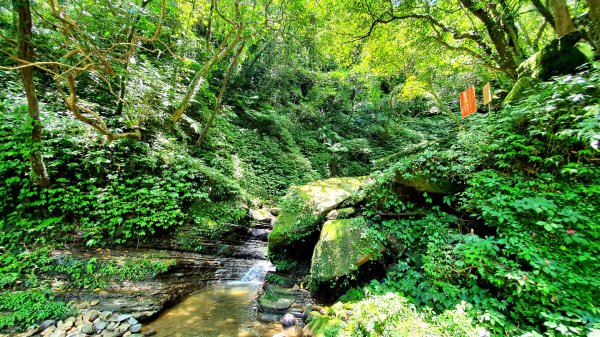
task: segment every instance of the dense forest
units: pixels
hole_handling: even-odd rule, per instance
[[[77,249],[97,252],[144,247],[168,239],[181,251],[204,253],[197,240],[216,241],[247,225],[252,209],[277,208],[279,216],[269,237],[269,257],[278,270],[267,278],[270,283],[307,288],[326,308],[305,319],[314,336],[600,336],[600,43],[600,0],[451,0],[445,1],[395,0],[1,0],[0,13],[0,332],[17,333],[48,319],[62,319],[80,310],[60,294],[67,288],[89,293],[104,288],[109,280],[153,279],[172,266],[150,258],[124,264],[109,263],[94,255],[58,257],[56,252]],[[351,185],[349,194],[331,207],[318,206],[302,186],[318,186],[327,195],[329,184]],[[461,116],[460,93],[473,85],[477,99],[477,113]],[[342,241],[339,248],[326,248],[323,235]],[[341,255],[317,262],[330,249],[342,249]],[[491,103],[483,102],[485,84],[491,85]]]

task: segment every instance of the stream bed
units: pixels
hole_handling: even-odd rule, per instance
[[[195,292],[178,304],[162,313],[157,319],[146,326],[155,329],[158,337],[270,337],[282,330],[281,324],[274,322],[264,322],[256,320],[256,295],[262,284],[258,282],[231,282],[209,285]]]

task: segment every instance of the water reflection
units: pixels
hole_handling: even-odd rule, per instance
[[[256,320],[256,294],[262,283],[240,283],[210,285],[196,292],[177,305],[161,314],[159,318],[146,326],[155,329],[158,337],[164,336],[179,337],[270,337],[282,330],[280,323],[260,322]]]

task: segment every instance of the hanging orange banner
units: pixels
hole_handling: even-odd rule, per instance
[[[477,111],[476,103],[475,90],[474,86],[471,86],[464,91],[460,93],[460,105],[462,118],[465,118],[471,114]]]
[[[489,82],[483,86],[483,104],[486,105],[490,103],[492,99],[491,86],[491,85]]]

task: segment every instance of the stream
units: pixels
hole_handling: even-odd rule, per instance
[[[239,281],[222,282],[206,286],[195,292],[173,307],[164,311],[157,319],[147,325],[148,328],[156,329],[158,337],[270,337],[283,330],[279,322],[265,322],[257,320],[257,293],[261,288],[266,271],[273,266],[265,260],[253,266]]]

